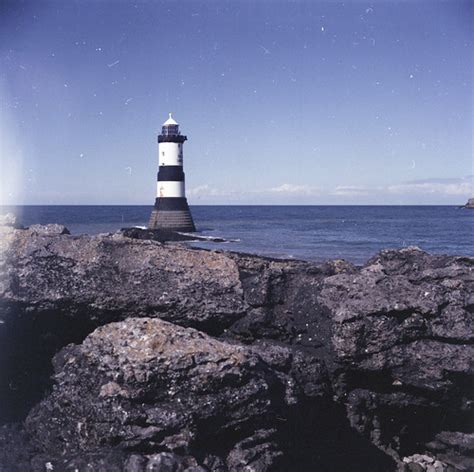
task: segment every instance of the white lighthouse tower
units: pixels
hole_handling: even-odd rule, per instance
[[[183,170],[183,144],[188,138],[180,133],[178,124],[172,117],[171,112],[168,119],[162,124],[162,131],[158,138],[159,168],[157,179],[157,195],[149,223],[149,229],[166,229],[176,231],[195,231],[195,227],[185,195],[185,178]]]

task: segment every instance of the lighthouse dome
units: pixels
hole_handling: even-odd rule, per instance
[[[162,136],[178,136],[180,135],[178,123],[174,120],[171,113],[169,113],[169,118],[163,123],[162,128]]]
[[[168,126],[172,125],[174,126],[179,124],[173,119],[172,114],[173,113],[169,113],[169,117],[163,124],[163,126]]]

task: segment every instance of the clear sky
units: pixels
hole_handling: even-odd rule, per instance
[[[189,139],[183,148],[187,193],[190,204],[458,204],[473,196],[473,41],[474,1],[380,1],[376,2],[296,1],[35,1],[3,0],[0,5],[0,47],[1,203],[36,204],[154,204],[157,166],[157,133],[170,110]]]

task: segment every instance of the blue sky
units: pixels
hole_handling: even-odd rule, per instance
[[[0,17],[0,115],[1,121],[0,202],[24,204],[153,204],[157,166],[157,131],[171,110],[188,139],[183,151],[188,199],[193,204],[458,204],[473,196],[473,3],[468,1],[341,2],[265,1],[79,1],[2,2]]]

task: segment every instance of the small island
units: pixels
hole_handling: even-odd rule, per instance
[[[472,209],[474,209],[474,196],[473,198],[469,198],[467,202],[464,206],[463,208]]]

